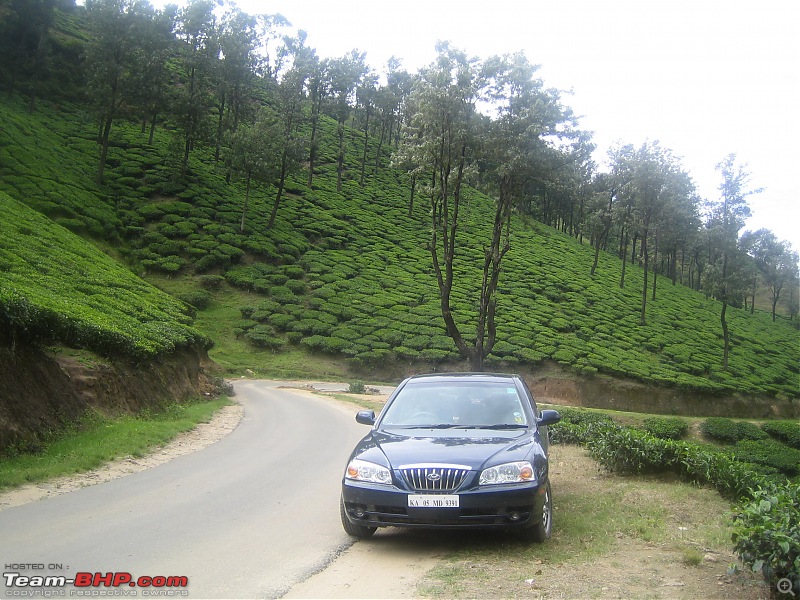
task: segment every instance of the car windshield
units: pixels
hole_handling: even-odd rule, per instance
[[[528,426],[528,419],[515,386],[510,382],[410,382],[400,391],[383,416],[381,426],[405,427],[462,428],[523,428]]]

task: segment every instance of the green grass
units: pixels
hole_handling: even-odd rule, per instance
[[[137,416],[110,418],[93,413],[46,445],[40,452],[0,459],[0,489],[44,481],[50,478],[78,473],[90,470],[117,458],[128,456],[140,457],[152,449],[166,444],[178,434],[193,429],[197,424],[209,421],[215,411],[230,402],[226,398],[194,403],[170,405],[165,411]]]
[[[596,565],[600,578],[604,565],[613,565],[616,549],[639,547],[643,556],[662,551],[684,565],[697,566],[704,556],[697,548],[724,550],[728,546],[731,531],[724,516],[731,506],[713,491],[678,482],[642,477],[621,477],[607,473],[597,474],[597,465],[576,447],[559,446],[552,449],[551,477],[554,500],[554,529],[552,538],[544,544],[528,544],[502,534],[459,536],[452,534],[446,542],[448,555],[428,576],[419,591],[425,596],[442,597],[514,597],[519,594],[525,580],[533,577],[544,585],[542,570],[567,577],[571,566]]]

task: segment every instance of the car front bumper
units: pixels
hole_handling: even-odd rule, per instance
[[[382,527],[389,526],[435,528],[493,528],[514,529],[531,527],[540,521],[545,500],[546,481],[476,488],[455,492],[459,497],[459,508],[418,508],[408,506],[408,496],[413,493],[393,486],[355,482],[345,479],[342,488],[342,495],[347,519],[354,524],[370,527]]]

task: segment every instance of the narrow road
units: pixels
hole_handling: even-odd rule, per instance
[[[238,381],[234,386],[246,412],[239,426],[226,438],[207,448],[134,475],[0,512],[0,557],[4,573],[17,572],[24,576],[64,575],[69,578],[80,572],[126,572],[134,576],[186,576],[188,598],[276,598],[325,565],[352,543],[339,524],[338,503],[340,480],[347,454],[366,429],[354,422],[354,410],[300,391],[280,388],[272,381]],[[117,592],[138,592],[139,597],[158,590],[122,586]],[[3,598],[24,590],[8,588],[6,576],[1,583]],[[66,587],[66,596],[76,588]]]

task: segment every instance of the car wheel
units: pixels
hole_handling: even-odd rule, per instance
[[[370,527],[352,523],[347,516],[343,498],[340,498],[340,514],[343,527],[346,533],[357,538],[362,539],[368,538],[374,534],[377,528],[373,527]]]
[[[541,519],[535,524],[525,529],[522,534],[525,539],[538,543],[542,543],[551,537],[553,517],[553,510],[551,488],[549,481],[546,485],[544,506],[543,504]]]

